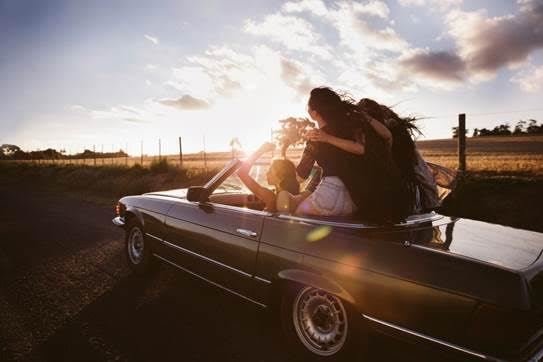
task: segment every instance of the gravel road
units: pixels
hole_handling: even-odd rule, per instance
[[[165,265],[153,276],[142,278],[132,276],[126,266],[123,254],[123,231],[111,225],[112,208],[56,192],[40,191],[16,185],[0,184],[0,332],[0,361],[252,361],[288,361],[292,360],[266,314],[254,306]],[[421,361],[426,354],[422,348],[378,336],[371,336],[369,361]]]

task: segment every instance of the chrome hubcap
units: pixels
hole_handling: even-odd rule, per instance
[[[347,315],[344,307],[340,299],[335,296],[311,287],[306,287],[299,293],[294,302],[293,309],[293,321],[296,332],[302,343],[312,352],[321,356],[329,356],[338,352],[344,345],[347,335]]]
[[[130,260],[133,264],[138,264],[143,260],[144,243],[143,234],[141,230],[137,227],[131,229],[128,241],[128,253]]]

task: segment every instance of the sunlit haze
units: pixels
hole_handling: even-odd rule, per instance
[[[129,154],[139,154],[142,140],[146,154],[157,154],[157,142],[161,139],[163,153],[177,153],[179,136],[187,153],[203,150],[204,139],[208,151],[228,150],[230,139],[237,136],[244,149],[253,149],[270,138],[271,128],[278,128],[277,120],[291,116],[306,116],[307,97],[312,87],[326,85],[349,93],[355,98],[369,97],[393,107],[400,115],[418,115],[425,138],[449,138],[458,113],[467,113],[467,128],[493,127],[506,121],[513,124],[520,119],[543,120],[543,0],[498,1],[489,0],[291,1],[87,1],[0,1],[0,95],[3,101],[0,110],[0,143],[16,144],[26,150],[52,148],[81,153],[84,148],[108,151],[128,148]]]

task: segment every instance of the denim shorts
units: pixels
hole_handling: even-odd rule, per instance
[[[328,176],[323,178],[313,193],[300,203],[296,211],[297,214],[330,216],[344,216],[353,214],[357,209],[346,187],[339,177],[333,176]]]

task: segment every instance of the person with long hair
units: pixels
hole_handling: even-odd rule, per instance
[[[249,188],[254,195],[265,203],[265,210],[272,212],[278,211],[278,209],[285,209],[282,205],[285,201],[285,197],[295,196],[300,194],[300,185],[297,178],[295,165],[289,159],[274,159],[271,164],[266,174],[267,181],[269,185],[274,186],[274,190],[271,190],[261,185],[249,175],[250,170],[256,160],[266,153],[274,150],[275,146],[273,143],[264,143],[261,147],[246,160],[243,163],[238,171],[238,175],[243,183]],[[278,208],[278,200],[281,201]],[[279,198],[278,195],[284,195]]]
[[[405,197],[405,188],[401,181],[400,173],[391,155],[392,135],[384,125],[362,111],[350,98],[342,97],[331,89],[326,87],[312,89],[308,103],[308,112],[312,119],[316,121],[319,129],[308,132],[306,146],[297,170],[299,176],[303,179],[307,178],[315,161],[323,169],[323,179],[314,192],[297,206],[296,213],[312,215],[350,215],[354,213],[366,220],[377,222],[397,222],[403,220],[408,214],[408,201]]]
[[[414,206],[414,212],[427,212],[439,208],[441,203],[439,199],[436,182],[431,170],[418,151],[414,140],[417,135],[423,134],[414,123],[415,119],[408,117],[401,117],[389,107],[378,103],[374,100],[367,98],[363,98],[357,103],[361,110],[365,112],[388,128],[393,136],[394,142],[391,148],[392,157],[400,170],[403,181],[406,183],[409,194],[410,201]]]

